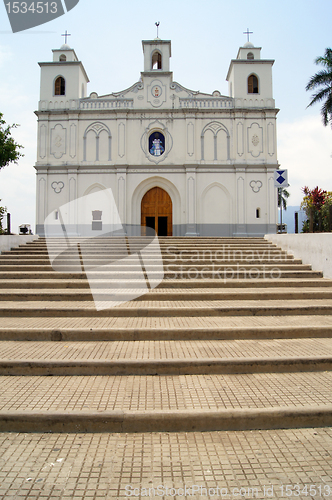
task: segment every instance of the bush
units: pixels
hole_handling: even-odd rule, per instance
[[[310,219],[311,213],[313,218],[313,232],[326,232],[330,231],[330,208],[332,205],[332,192],[328,192],[317,187],[311,190],[306,185],[302,190],[304,194],[303,200],[301,203],[301,208],[306,212],[307,220],[303,223],[302,232],[310,232]]]

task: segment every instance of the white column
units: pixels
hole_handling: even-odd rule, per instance
[[[126,175],[127,177],[126,167],[117,168],[117,206],[120,218],[122,224],[127,224],[126,213]]]
[[[235,236],[247,236],[246,225],[246,189],[245,182],[246,176],[244,168],[237,168],[236,171],[236,217]]]
[[[46,216],[47,198],[47,170],[45,171],[39,171],[37,175],[37,214],[36,229],[39,235],[45,234],[43,227],[45,220]]]
[[[196,213],[196,167],[186,167],[186,232],[185,236],[197,236],[197,229],[196,220],[197,222]]]

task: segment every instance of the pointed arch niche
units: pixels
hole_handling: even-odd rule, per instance
[[[152,55],[151,66],[152,70],[161,70],[162,68],[162,56],[160,52],[156,50],[157,51],[154,51]]]
[[[201,159],[207,161],[214,161],[218,160],[221,161],[230,159],[230,135],[228,129],[222,124],[218,122],[211,122],[203,128],[201,135]]]
[[[111,161],[111,142],[112,138],[110,130],[104,123],[100,122],[95,122],[88,126],[84,133],[83,140],[83,161],[90,161],[106,162]]]
[[[259,94],[259,81],[257,76],[258,75],[252,74],[248,77],[248,94]]]
[[[59,76],[55,78],[54,83],[54,96],[64,96],[65,94],[66,88],[66,84],[65,80],[63,76],[59,75]]]

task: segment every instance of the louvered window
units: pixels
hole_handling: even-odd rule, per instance
[[[253,93],[258,94],[259,92],[258,84],[258,80],[256,76],[254,75],[250,75],[248,79],[248,92],[249,94]]]
[[[59,76],[56,80],[55,83],[55,90],[54,94],[57,95],[65,95],[65,80],[64,78]]]

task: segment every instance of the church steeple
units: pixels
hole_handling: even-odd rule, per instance
[[[171,40],[162,40],[158,38],[152,40],[143,40],[142,42],[144,57],[144,73],[148,73],[152,74],[170,72]]]
[[[248,40],[244,45],[239,48],[236,59],[231,60],[230,65],[226,79],[229,83],[229,93],[230,97],[246,99],[247,104],[251,102],[253,98],[262,100],[267,99],[273,99],[272,86],[272,67],[275,60],[267,59],[261,59],[261,47],[256,47]]]
[[[87,96],[87,84],[89,80],[83,65],[81,61],[79,61],[74,49],[67,44],[63,44],[59,49],[53,49],[53,61],[39,63],[41,70],[40,102],[43,101],[48,108],[51,106],[68,107],[70,99],[78,99]]]

